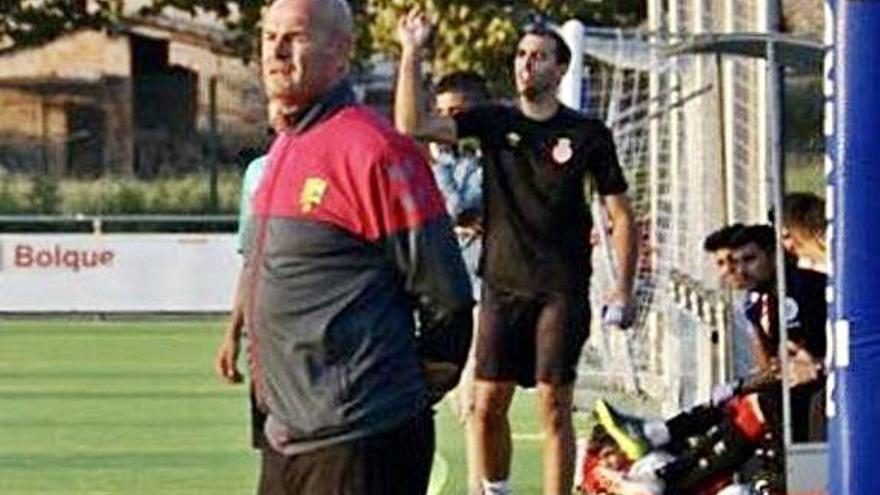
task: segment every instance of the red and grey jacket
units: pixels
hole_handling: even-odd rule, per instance
[[[343,84],[297,119],[296,128],[279,136],[270,150],[267,168],[254,199],[255,228],[248,271],[248,316],[253,339],[251,360],[256,388],[270,415],[266,429],[270,443],[278,450],[292,455],[392,429],[429,406],[421,364],[423,359],[464,364],[470,343],[472,299],[468,277],[440,195],[423,152],[414,142],[396,132],[384,118],[365,106],[354,105],[348,85]],[[418,313],[420,324],[416,329],[414,313]]]

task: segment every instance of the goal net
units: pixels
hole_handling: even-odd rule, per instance
[[[595,397],[616,391],[643,396],[652,409],[661,403],[663,411],[673,411],[707,398],[713,383],[728,379],[734,368],[733,334],[744,330],[731,323],[730,296],[720,290],[714,266],[701,247],[705,236],[731,221],[754,222],[766,219],[766,139],[763,62],[749,59],[717,59],[712,55],[666,56],[668,47],[698,32],[764,31],[758,0],[733,3],[707,0],[668,1],[668,8],[653,19],[655,33],[636,30],[582,29],[575,59],[576,95],[582,110],[605,121],[614,134],[619,157],[630,184],[629,194],[637,220],[640,252],[636,288],[638,320],[629,332],[604,330],[595,324],[578,372],[577,405],[588,408]],[[608,251],[599,238],[594,250],[594,269],[591,298],[596,309],[613,283]]]

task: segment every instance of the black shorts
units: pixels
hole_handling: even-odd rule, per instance
[[[434,433],[433,412],[427,410],[391,431],[302,454],[286,456],[269,447],[262,450],[263,456],[258,495],[421,495],[427,492],[434,451]]]
[[[479,326],[477,340],[475,374],[478,379],[494,381],[513,381],[524,387],[532,387],[538,382],[556,385],[568,385],[575,381],[577,364],[584,344],[589,334],[590,313],[586,291],[568,293],[543,293],[527,295],[511,292],[484,284],[480,307]]]

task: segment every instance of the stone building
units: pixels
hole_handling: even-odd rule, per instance
[[[265,134],[264,104],[256,64],[247,64],[225,48],[218,34],[169,22],[131,23],[113,33],[83,29],[38,46],[0,50],[0,167],[15,171],[41,171],[57,175],[94,176],[110,173],[149,176],[161,173],[190,170],[203,166],[206,160],[229,161],[239,148],[261,141]]]

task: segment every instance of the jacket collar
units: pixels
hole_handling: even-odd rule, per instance
[[[302,110],[298,111],[287,116],[289,126],[286,132],[298,135],[303,133],[319,123],[324,121],[343,108],[356,103],[355,93],[348,80],[343,80]]]

